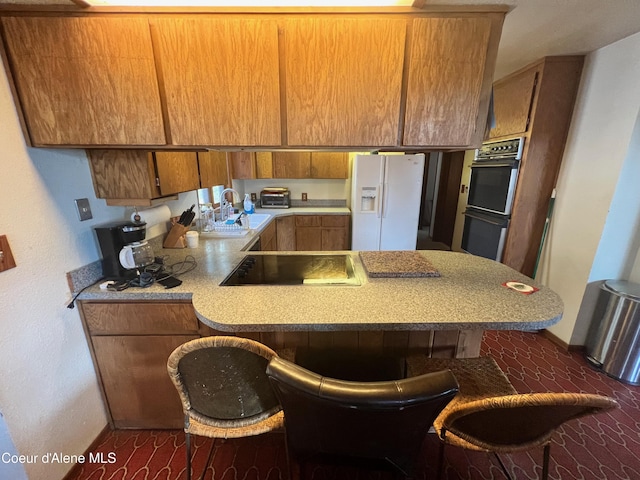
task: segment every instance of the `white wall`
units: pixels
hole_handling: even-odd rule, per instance
[[[31,149],[25,147],[4,70],[0,67],[0,226],[0,234],[7,235],[17,266],[0,274],[0,407],[18,452],[25,455],[42,455],[50,451],[73,455],[82,454],[107,423],[94,370],[77,310],[66,309],[70,296],[65,273],[100,259],[99,249],[91,227],[96,224],[125,219],[127,211],[124,207],[109,207],[94,195],[87,159],[83,151]],[[55,480],[63,477],[72,465],[38,463],[25,465],[30,478]],[[81,223],[77,217],[74,198],[89,198],[94,219]],[[173,202],[172,214],[181,213],[180,205]],[[0,478],[6,478],[0,463]],[[192,196],[181,201],[188,203],[194,200]]]
[[[616,251],[621,242],[610,243],[608,239],[622,236],[625,244],[635,244],[638,232],[628,228],[626,223],[611,219],[612,230],[607,233],[602,251],[598,251],[614,196],[622,177],[623,165],[632,148],[631,141],[640,106],[640,33],[591,53],[587,57],[557,187],[557,196],[554,213],[537,278],[561,295],[565,305],[564,318],[549,330],[567,344],[583,344],[590,317],[586,311],[579,313],[587,285],[595,279],[591,274],[593,266],[600,271],[595,278],[606,272],[601,269],[603,262],[614,262],[620,265],[628,255],[628,251]],[[623,196],[631,211],[637,211],[640,195]],[[585,302],[592,302],[593,289],[589,289]]]

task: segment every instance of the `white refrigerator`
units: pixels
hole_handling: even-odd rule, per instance
[[[425,159],[424,153],[413,155],[357,155],[353,161],[352,190],[352,250],[370,251],[375,250],[415,250],[416,246]]]

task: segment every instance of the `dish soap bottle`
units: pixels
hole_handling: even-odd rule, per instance
[[[253,214],[255,210],[254,208],[254,204],[251,202],[249,194],[245,194],[244,203],[243,201],[244,211],[248,214]]]

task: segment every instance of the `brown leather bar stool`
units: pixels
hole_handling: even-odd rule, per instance
[[[267,372],[284,411],[287,448],[291,480],[297,479],[306,461],[314,459],[322,463],[348,460],[361,466],[391,468],[405,475],[410,474],[421,456],[423,442],[433,421],[457,392],[457,384],[451,372],[447,370],[402,380],[374,382],[353,382],[324,377],[278,357],[273,357],[267,368]]]

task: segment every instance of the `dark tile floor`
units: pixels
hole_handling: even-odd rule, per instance
[[[488,331],[484,336],[482,354],[493,356],[519,392],[566,391],[606,394],[617,399],[622,407],[612,412],[574,421],[562,427],[554,437],[551,452],[550,478],[566,480],[640,480],[640,387],[628,386],[590,368],[580,353],[563,351],[543,336],[535,333]],[[75,480],[171,480],[185,478],[184,435],[181,431],[121,431],[107,432],[95,451],[107,454],[115,452],[115,464],[87,464],[78,469],[71,478]],[[262,436],[215,442],[213,459],[204,477],[209,480],[282,480],[287,478],[286,457],[282,434],[270,434]],[[495,459],[486,454],[447,448],[445,478],[449,480],[470,479],[500,479],[505,478]],[[309,468],[304,477],[309,480],[391,480],[390,475],[344,467],[322,467]],[[540,478],[542,451],[535,451],[503,456],[503,461],[517,480]],[[416,480],[435,478],[438,444],[437,438],[431,434],[425,443],[424,465]],[[197,438],[194,461],[194,479],[203,469],[212,440]]]

